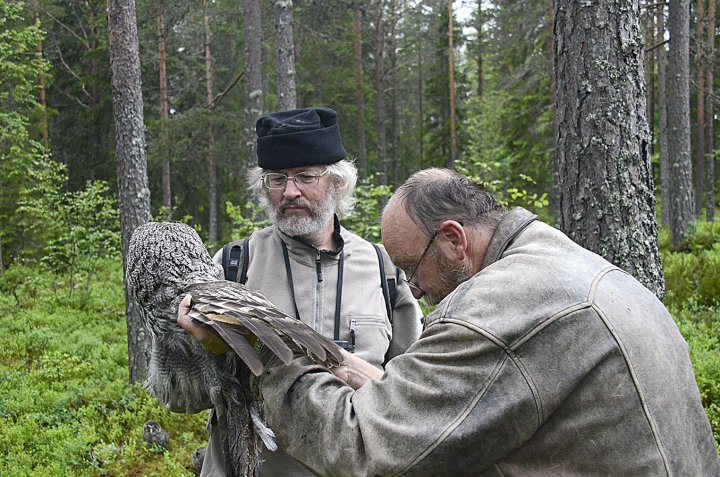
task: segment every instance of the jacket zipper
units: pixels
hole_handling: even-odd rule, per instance
[[[318,283],[323,281],[323,279],[321,264],[321,255],[319,250],[317,251],[316,252],[316,256],[315,260]]]

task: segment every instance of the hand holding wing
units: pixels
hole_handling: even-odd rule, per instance
[[[289,363],[296,352],[309,356],[312,360],[329,368],[339,365],[343,358],[340,347],[302,322],[289,316],[277,308],[260,293],[235,282],[221,281],[204,282],[187,285],[185,290],[192,298],[192,307],[188,313],[190,317],[212,328],[220,337],[242,360],[255,375],[263,373],[263,366],[252,343],[257,339],[285,363]]]

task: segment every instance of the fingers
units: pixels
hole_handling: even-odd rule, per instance
[[[177,323],[198,341],[203,348],[207,351],[214,354],[224,354],[232,350],[212,328],[192,318],[188,314],[192,305],[192,297],[188,294],[183,299],[178,307],[178,312]]]
[[[377,380],[382,377],[383,371],[368,363],[355,355],[351,354],[342,349],[343,359],[342,365],[329,369],[333,374],[342,380],[351,387],[356,390],[369,381],[373,380]]]
[[[179,323],[181,316],[189,317],[187,315],[192,306],[192,296],[187,293],[180,303],[178,307],[178,316],[177,318]]]

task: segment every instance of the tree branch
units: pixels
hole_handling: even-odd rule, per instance
[[[244,69],[236,77],[222,92],[214,96],[210,103],[205,108],[211,111],[215,109],[225,96],[240,80],[244,75]]]

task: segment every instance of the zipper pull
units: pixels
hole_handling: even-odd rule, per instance
[[[322,270],[321,265],[321,255],[319,250],[317,251],[316,252],[316,269],[318,280],[318,282],[322,282],[323,280]]]

